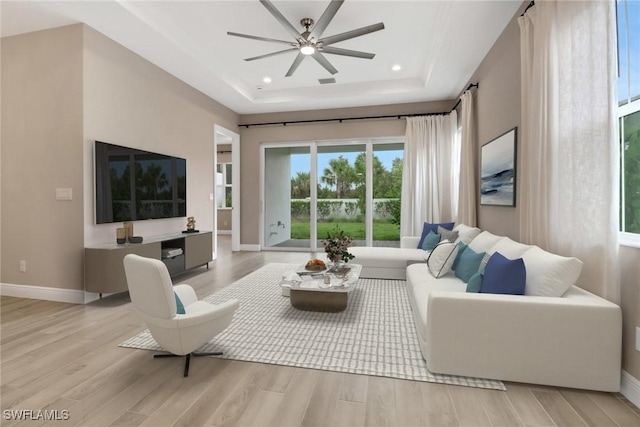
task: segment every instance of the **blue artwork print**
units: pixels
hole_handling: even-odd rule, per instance
[[[481,159],[482,157],[481,172],[480,203],[483,205],[515,206],[515,173],[516,151],[516,128],[515,128],[486,144],[482,148]]]

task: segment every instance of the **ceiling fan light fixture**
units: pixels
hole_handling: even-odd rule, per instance
[[[300,51],[303,55],[311,55],[315,53],[316,52],[316,48],[312,45],[311,44],[308,44],[301,46]]]

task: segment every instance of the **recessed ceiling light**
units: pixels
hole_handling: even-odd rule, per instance
[[[267,76],[268,77],[264,77],[263,80],[263,82],[267,84],[272,82],[272,79],[271,78]]]
[[[395,71],[400,71],[402,69],[401,65],[397,64],[396,64],[392,66],[392,70]]]

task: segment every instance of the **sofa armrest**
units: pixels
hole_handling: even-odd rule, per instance
[[[435,291],[430,292],[428,300],[426,342],[427,346],[427,366],[432,372],[579,388],[615,392],[620,388],[622,321],[620,308],[616,305],[573,286],[563,298]]]
[[[400,246],[402,248],[409,248],[414,249],[418,248],[418,244],[420,240],[420,236],[403,236],[401,237]]]

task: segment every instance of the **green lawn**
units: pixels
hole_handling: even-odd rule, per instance
[[[348,236],[358,240],[365,240],[365,228],[364,223],[356,222],[348,222],[343,221],[339,222],[318,222],[318,239],[325,239],[328,232],[333,232],[337,224]],[[390,222],[374,221],[373,226],[373,240],[399,240],[399,226]],[[293,220],[291,227],[291,239],[310,239],[310,225],[308,221],[303,221]]]

